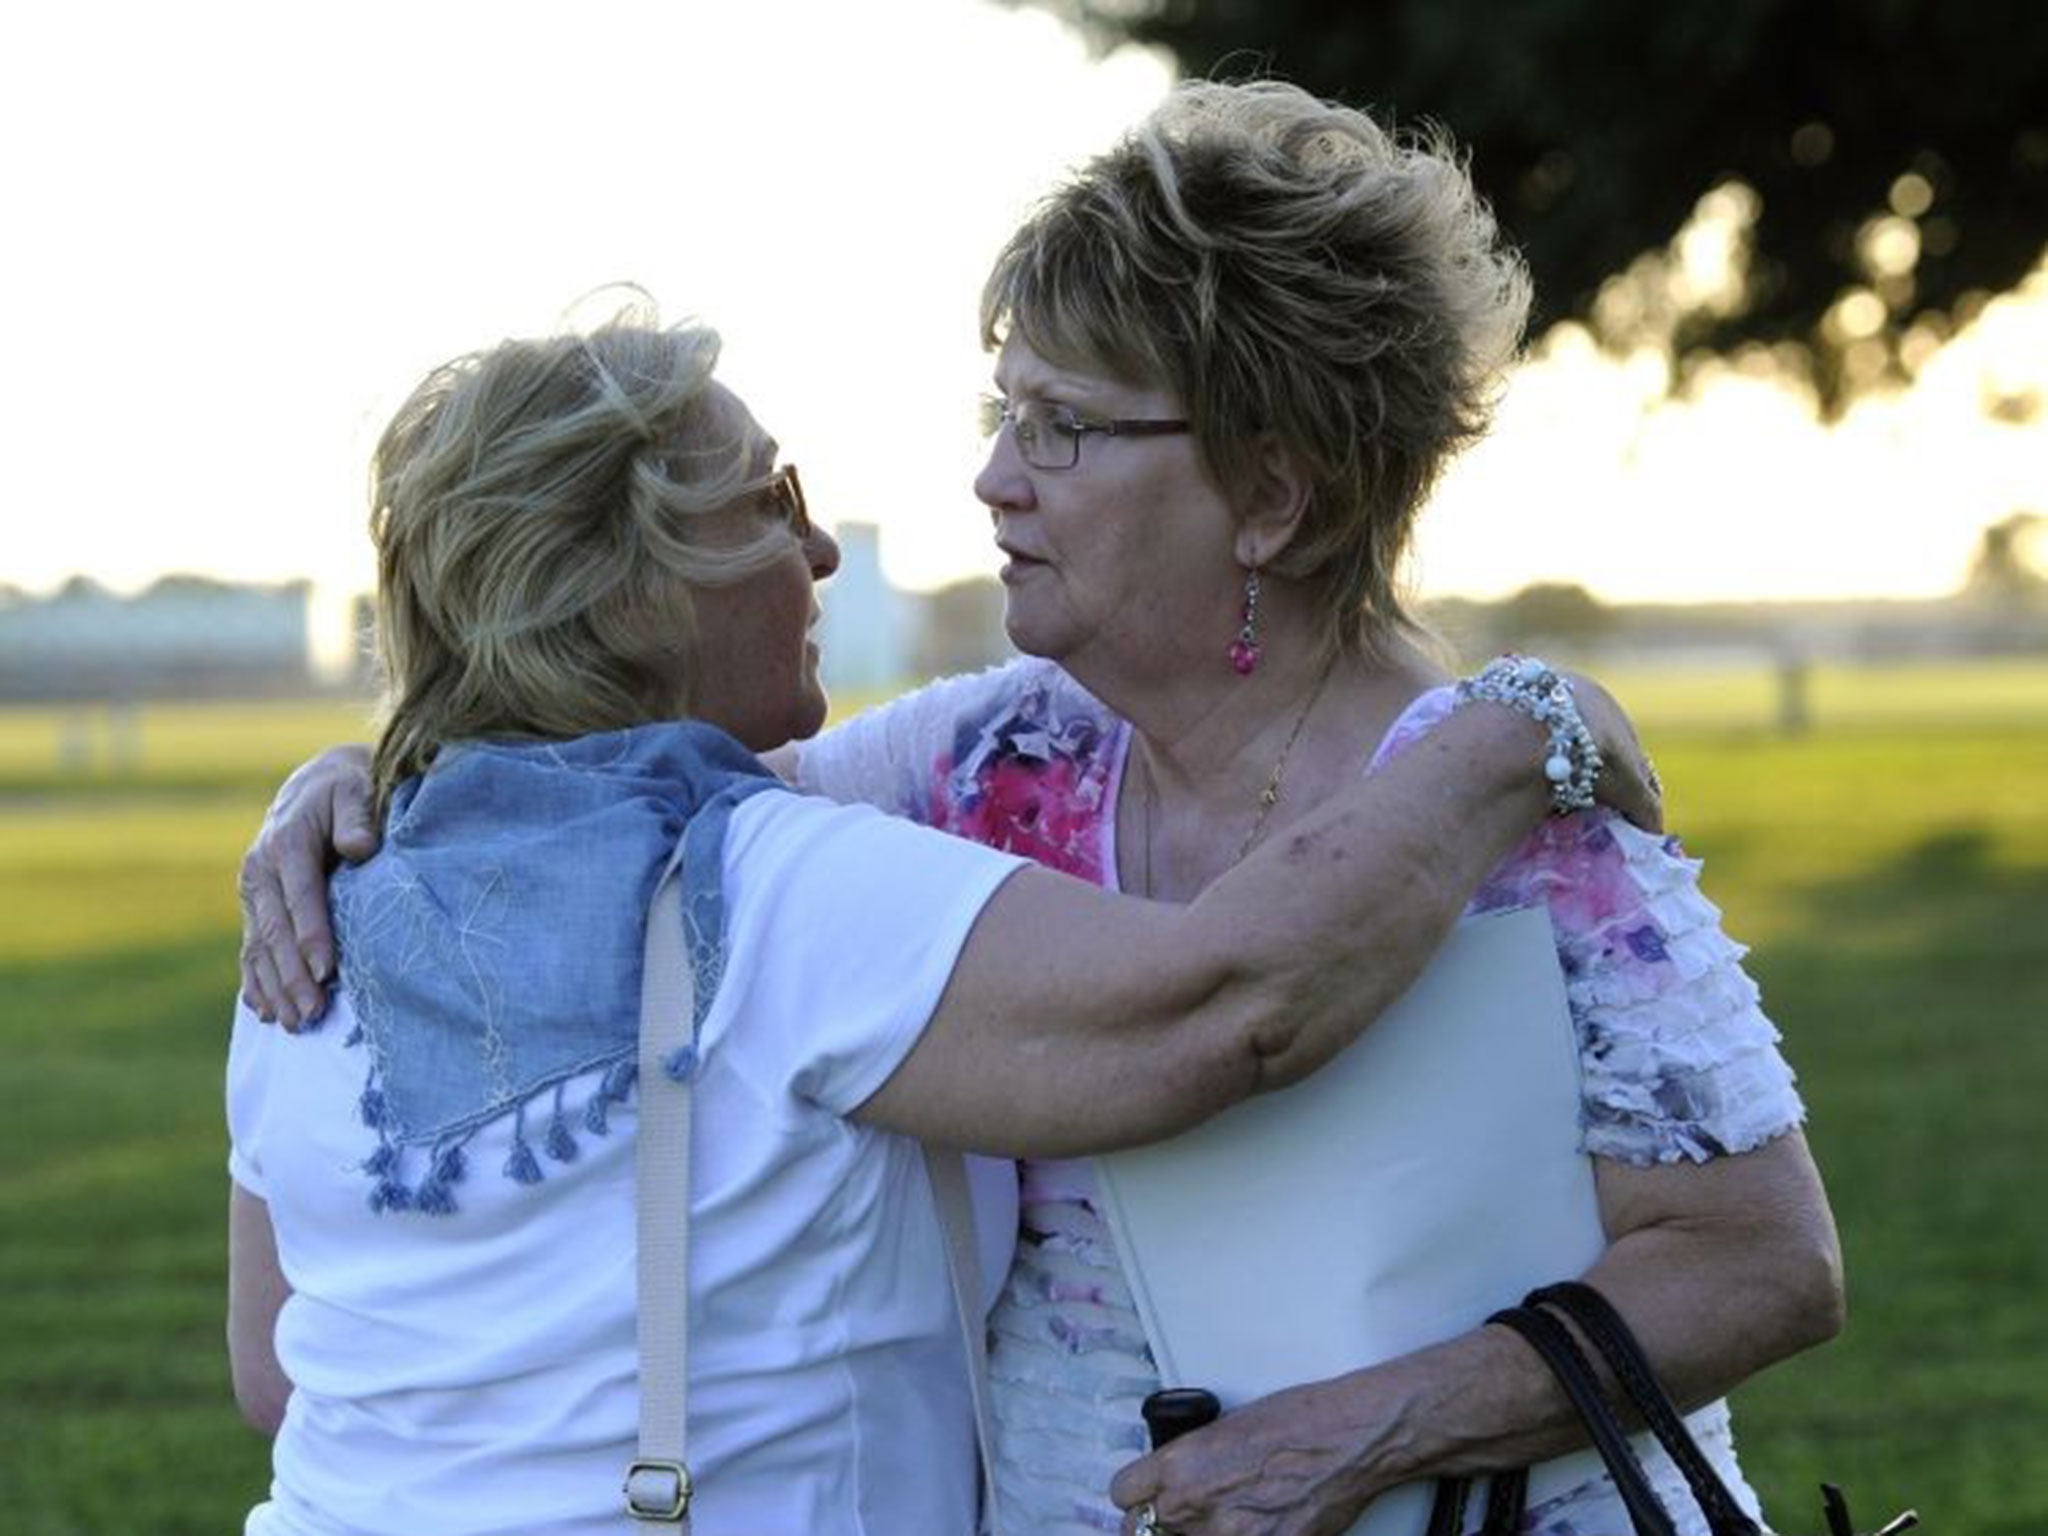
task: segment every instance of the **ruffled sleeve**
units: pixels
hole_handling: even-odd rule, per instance
[[[1589,1153],[1641,1166],[1707,1158],[1750,1150],[1801,1124],[1804,1111],[1776,1029],[1760,1008],[1758,989],[1740,964],[1747,950],[1722,931],[1720,910],[1699,889],[1700,861],[1685,856],[1678,840],[1646,833],[1604,809],[1547,821],[1482,885],[1471,906],[1473,913],[1543,904],[1550,912],[1581,1050],[1584,1146]],[[1374,766],[1442,720],[1452,705],[1446,689],[1420,699],[1394,727]]]

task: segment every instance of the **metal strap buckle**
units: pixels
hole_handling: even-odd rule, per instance
[[[693,1491],[690,1475],[685,1465],[679,1461],[636,1459],[629,1466],[623,1490],[627,1511],[635,1520],[677,1522],[686,1515]]]

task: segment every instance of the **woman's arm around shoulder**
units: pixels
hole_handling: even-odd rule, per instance
[[[994,894],[971,931],[933,1018],[909,1056],[859,1111],[868,1121],[949,1144],[1014,1155],[1065,1155],[1145,1142],[1186,1127],[1251,1093],[1297,1080],[1337,1052],[1409,986],[1480,880],[1541,815],[1546,796],[1534,761],[1540,738],[1524,718],[1490,705],[1461,712],[1383,772],[1350,786],[1181,909],[1111,895],[1042,870],[1020,869]]]

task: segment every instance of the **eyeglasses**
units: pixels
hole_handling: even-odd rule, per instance
[[[986,395],[980,401],[980,423],[983,436],[993,438],[1004,426],[1008,426],[1021,456],[1032,467],[1045,470],[1064,470],[1077,466],[1083,437],[1093,434],[1108,436],[1157,436],[1189,432],[1191,425],[1187,420],[1137,419],[1087,420],[1066,406],[1039,399],[1014,400]]]
[[[807,504],[796,467],[792,464],[784,464],[775,470],[761,492],[798,542],[807,542],[813,537],[815,530],[808,513]]]

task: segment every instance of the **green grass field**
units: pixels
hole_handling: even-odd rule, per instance
[[[2048,1233],[2038,1104],[2048,1077],[2048,666],[1816,674],[1816,730],[1792,740],[1769,734],[1769,679],[1711,673],[1618,676],[1672,787],[1672,814],[1751,957],[1810,1101],[1811,1137],[1831,1187],[1850,1265],[1853,1319],[1842,1341],[1750,1384],[1737,1398],[1743,1456],[1781,1528],[1818,1531],[1817,1477],[1845,1483],[1867,1527],[1907,1502],[1947,1536],[2032,1536],[2048,1528]],[[103,721],[48,710],[0,713],[0,1225],[0,1527],[17,1536],[228,1533],[265,1486],[266,1451],[233,1414],[222,1346],[224,1170],[218,1087],[235,963],[233,867],[275,778],[315,743],[361,733],[361,711],[341,706],[213,706],[146,711],[117,762]]]

